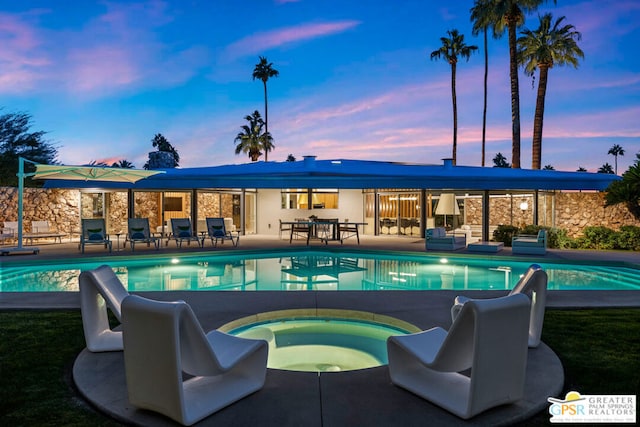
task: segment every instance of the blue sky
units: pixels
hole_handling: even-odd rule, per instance
[[[250,77],[260,54],[267,57],[281,75],[269,81],[269,127],[276,145],[268,160],[283,161],[290,153],[300,160],[303,155],[317,155],[319,159],[339,158],[434,163],[451,156],[452,125],[450,67],[445,61],[430,61],[429,54],[440,47],[440,37],[454,27],[464,34],[466,43],[480,47],[468,62],[459,62],[457,78],[458,110],[458,165],[480,165],[481,153],[483,57],[481,37],[472,37],[469,11],[474,1],[372,0],[200,0],[100,1],[26,0],[18,2],[2,2],[0,9],[0,103],[3,113],[22,111],[33,115],[34,130],[44,130],[59,149],[59,162],[71,164],[127,159],[140,168],[146,161],[154,134],[162,133],[180,153],[182,167],[249,162],[248,157],[234,155],[234,139],[248,113],[264,110],[263,85]],[[618,159],[618,173],[622,173],[640,151],[640,7],[638,0],[557,0],[541,8],[575,26],[583,34],[579,45],[586,54],[578,69],[559,67],[550,70],[543,138],[542,165],[550,164],[559,170],[575,170],[580,166],[595,172],[604,162],[615,163],[607,152],[613,144],[620,144],[627,153]],[[500,151],[511,161],[511,118],[507,36],[489,41],[490,57],[487,163]],[[532,127],[536,92],[531,79],[521,72],[522,168],[530,168]],[[526,28],[538,28],[538,14],[527,17]]]

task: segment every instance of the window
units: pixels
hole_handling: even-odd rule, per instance
[[[338,203],[339,193],[337,189],[284,189],[281,194],[281,209],[338,209]]]

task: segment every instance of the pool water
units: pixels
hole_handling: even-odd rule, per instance
[[[140,255],[122,257],[24,261],[7,263],[0,266],[0,292],[78,291],[79,272],[109,264],[129,291],[162,291],[185,290],[211,291],[332,290],[370,291],[377,290],[456,290],[511,289],[531,263],[527,261],[504,258],[452,256],[445,257],[423,254],[372,252],[361,253],[337,250],[309,250],[305,251],[254,251],[227,253],[189,253],[176,256]],[[640,290],[640,270],[635,265],[620,263],[588,263],[540,262],[540,266],[548,273],[550,290]]]
[[[245,338],[264,339],[269,345],[268,368],[310,372],[338,372],[369,368],[388,364],[386,341],[389,336],[405,334],[420,330],[408,324],[403,328],[395,325],[396,319],[390,318],[394,324],[384,323],[380,319],[376,322],[355,317],[376,316],[372,313],[335,310],[332,316],[317,315],[288,318],[287,314],[272,316],[267,313],[262,313],[272,319],[260,321],[233,328],[220,327],[230,334]],[[343,312],[347,314],[342,316],[336,312]]]

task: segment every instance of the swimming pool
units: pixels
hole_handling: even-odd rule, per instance
[[[213,291],[265,291],[282,290],[293,291],[316,290],[338,291],[411,290],[452,290],[511,289],[532,262],[504,258],[452,256],[445,257],[426,254],[415,254],[311,249],[295,251],[254,251],[227,253],[188,253],[177,256],[140,255],[108,258],[83,258],[60,260],[43,260],[7,263],[0,267],[0,292],[77,291],[79,272],[108,263],[130,291],[172,291],[176,290]],[[640,269],[625,263],[576,263],[542,262],[542,266],[549,275],[549,290],[640,290]]]

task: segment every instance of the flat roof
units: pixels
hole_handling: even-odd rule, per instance
[[[453,166],[448,158],[443,164],[435,165],[344,159],[316,160],[314,156],[305,156],[304,160],[292,162],[260,162],[205,167],[164,169],[164,174],[155,175],[132,184],[128,183],[56,180],[47,180],[44,186],[48,188],[92,188],[154,190],[228,188],[253,188],[258,189],[305,188],[367,189],[384,188],[471,190],[562,190],[603,191],[612,182],[621,178],[617,175],[597,173],[468,166]]]

